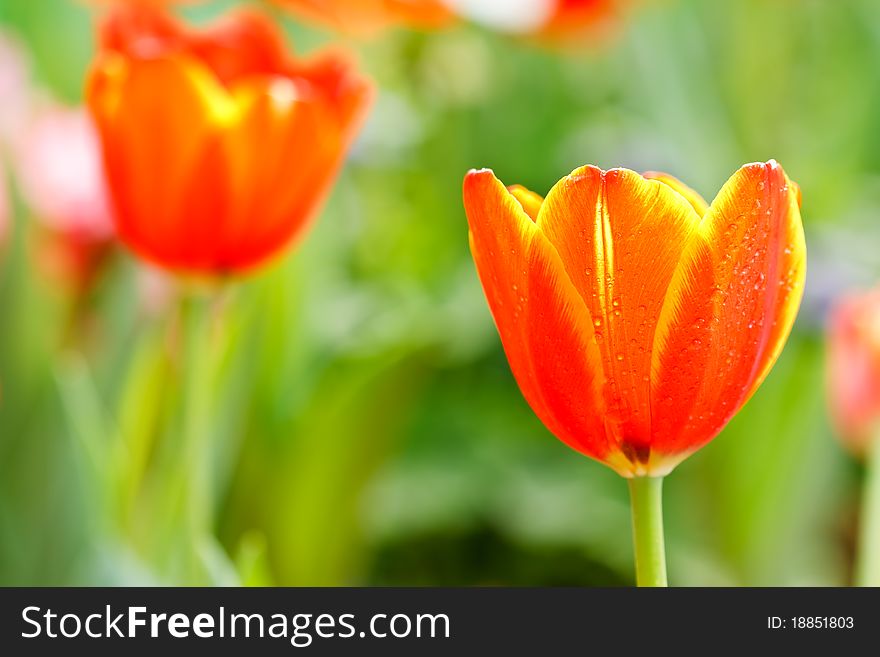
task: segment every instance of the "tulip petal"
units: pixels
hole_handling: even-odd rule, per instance
[[[489,170],[469,172],[464,182],[464,202],[469,222],[472,254],[511,368],[523,394],[537,415],[556,436],[578,451],[601,460],[616,446],[607,442],[601,393],[603,378],[599,351],[594,341],[590,317],[582,301],[566,275],[559,257],[514,197]]]
[[[181,244],[179,237],[180,208],[203,202],[215,207],[220,205],[226,189],[225,178],[215,179],[207,174],[218,170],[222,165],[215,156],[206,156],[205,149],[221,126],[233,117],[234,107],[228,95],[207,70],[190,59],[169,57],[145,60],[130,68],[119,55],[107,54],[99,59],[91,74],[88,91],[89,103],[103,139],[105,166],[117,211],[119,235],[149,260],[165,262],[169,244]],[[174,103],[155,103],[158,89]],[[201,181],[196,191],[189,187],[190,179]],[[205,175],[196,170],[205,166]]]
[[[650,171],[642,174],[645,178],[659,181],[668,186],[685,198],[700,217],[704,216],[709,207],[707,202],[703,199],[701,195],[674,177],[666,173]]]
[[[706,214],[679,267],[668,294],[656,334],[652,368],[652,408],[654,443],[659,451],[684,457],[713,438],[754,392],[776,360],[791,329],[803,291],[806,253],[796,189],[776,162],[745,165],[725,184]]]
[[[233,173],[231,177],[233,202],[220,251],[222,259],[236,262],[239,268],[261,261],[306,228],[316,206],[324,196],[342,159],[347,143],[342,140],[348,126],[339,126],[332,112],[321,100],[301,96],[292,81],[278,78],[267,80],[253,80],[251,84],[236,89],[241,109],[235,129],[225,133],[226,158]]]
[[[533,221],[537,220],[538,213],[544,200],[539,194],[535,193],[520,185],[513,185],[508,187],[508,191],[520,204],[526,213]]]
[[[685,246],[701,220],[687,201],[666,184],[646,179],[632,171],[617,169],[606,172],[589,165],[577,170],[554,186],[541,207],[536,224],[557,251],[572,282],[588,308],[602,360],[606,383],[603,395],[608,412],[605,422],[611,437],[638,474],[653,463],[650,443],[651,425],[649,374],[654,333],[665,295]]]

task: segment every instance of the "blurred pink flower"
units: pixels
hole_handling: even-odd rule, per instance
[[[47,105],[35,111],[12,145],[12,164],[18,189],[35,222],[34,243],[34,258],[45,276],[65,290],[78,294],[86,293],[94,282],[114,241],[114,237],[104,173],[96,131],[85,109]]]
[[[12,35],[0,32],[0,157],[4,158],[23,201],[36,223],[34,255],[44,273],[66,287],[81,290],[90,283],[109,249],[114,237],[97,134],[88,114],[83,108],[66,108],[51,102],[49,94],[32,81],[27,52]],[[0,234],[3,229],[4,217],[0,215]]]
[[[880,287],[870,291],[845,297],[836,304],[830,316],[827,339],[828,343],[828,394],[832,420],[839,435],[854,452],[864,453],[869,443],[880,430]]]
[[[87,113],[81,108],[72,109],[55,107],[43,110],[35,116],[18,141],[15,156],[16,177],[24,200],[36,219],[51,230],[83,239],[105,241],[112,239],[113,233],[103,168],[95,129]]]

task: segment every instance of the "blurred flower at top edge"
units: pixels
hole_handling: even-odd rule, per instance
[[[838,435],[854,453],[863,454],[880,426],[880,286],[872,290],[847,296],[839,300],[830,313],[827,338],[827,360],[828,396],[832,420]]]
[[[272,0],[277,4],[289,10],[303,20],[354,35],[368,36],[394,26],[405,26],[421,29],[437,29],[450,25],[455,19],[454,13],[439,0]]]
[[[209,276],[241,273],[262,263],[302,236],[329,189],[372,99],[372,84],[358,73],[347,54],[331,50],[302,61],[291,57],[276,25],[261,13],[243,10],[228,14],[207,29],[193,30],[158,9],[129,5],[117,7],[101,25],[99,50],[87,81],[87,100],[99,129],[117,229],[122,241],[145,260],[176,273]]]
[[[446,0],[447,4],[460,15],[492,29],[512,34],[534,37],[542,41],[569,43],[588,33],[599,30],[614,17],[623,4],[623,0]]]

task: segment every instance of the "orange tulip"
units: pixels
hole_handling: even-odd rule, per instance
[[[158,10],[139,5],[119,7],[102,24],[100,51],[89,75],[87,99],[100,133],[117,230],[121,239],[144,258],[173,271],[209,275],[239,272],[258,265],[301,236],[330,185],[370,101],[371,86],[342,55],[329,53],[307,61],[296,61],[287,55],[281,36],[270,21],[258,13],[239,12],[203,32],[189,30]]]
[[[828,328],[828,393],[831,415],[838,433],[856,453],[865,454],[873,437],[880,435],[880,357],[880,287],[871,291],[843,298],[832,311]]]
[[[797,188],[776,162],[746,165],[730,178],[711,205],[671,176],[583,166],[556,184],[545,199],[521,186],[507,188],[488,170],[469,172],[463,186],[473,256],[512,371],[532,409],[552,432],[571,447],[610,466],[624,477],[661,476],[717,435],[760,385],[778,356],[792,327],[802,294],[805,272],[805,248]]]
[[[439,0],[274,0],[279,4],[291,10],[304,19],[341,31],[356,34],[369,34],[390,26],[401,25],[426,29],[436,29],[449,24],[453,18],[452,12]]]

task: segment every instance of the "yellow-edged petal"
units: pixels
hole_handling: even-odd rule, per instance
[[[700,194],[671,175],[660,172],[650,171],[643,174],[645,178],[658,181],[668,186],[685,198],[695,211],[700,217],[704,216],[709,207],[707,203]]]
[[[656,335],[652,365],[654,444],[665,453],[680,453],[682,458],[715,436],[755,391],[776,360],[793,325],[804,287],[806,251],[798,203],[798,191],[775,161],[746,165],[730,178],[711,205],[685,255],[670,288]]]
[[[602,461],[615,446],[607,442],[601,393],[604,377],[597,346],[594,341],[591,320],[584,304],[565,272],[558,255],[517,200],[489,170],[469,172],[464,182],[464,201],[469,223],[472,252],[483,287],[513,373],[525,397],[537,415],[555,435],[579,451]]]

